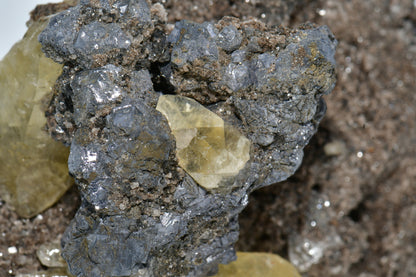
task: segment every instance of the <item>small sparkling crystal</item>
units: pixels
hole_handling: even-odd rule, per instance
[[[36,253],[39,260],[44,266],[51,267],[66,267],[66,263],[61,256],[61,248],[60,243],[61,242],[57,241],[55,242],[47,243],[40,246]]]

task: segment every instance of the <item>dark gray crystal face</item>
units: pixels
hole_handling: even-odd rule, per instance
[[[83,203],[62,238],[63,256],[75,276],[205,276],[216,273],[218,264],[235,260],[234,244],[238,238],[238,215],[247,204],[249,193],[257,188],[279,182],[288,178],[301,164],[304,147],[315,132],[325,112],[325,104],[321,96],[330,92],[335,84],[334,53],[337,42],[327,27],[317,27],[306,25],[294,30],[270,28],[254,20],[244,22],[234,18],[227,17],[215,23],[196,23],[184,20],[176,23],[174,28],[168,35],[165,23],[150,12],[149,2],[143,0],[97,1],[82,0],[77,6],[54,16],[39,38],[47,55],[65,65],[63,73],[57,81],[48,119],[52,133],[66,144],[70,144],[69,171],[75,177]],[[180,167],[176,155],[176,142],[167,120],[156,108],[159,96],[165,94],[175,94],[192,98],[216,114],[250,140],[250,159],[239,173],[226,179],[225,185],[218,188],[205,189]]]
[[[149,6],[147,0],[123,1],[87,1],[82,1],[76,6],[58,14],[51,19],[48,26],[39,36],[39,40],[43,47],[42,49],[47,56],[58,62],[75,62],[79,66],[86,68],[96,67],[102,65],[113,62],[123,56],[128,56],[128,51],[135,51],[134,38],[138,44],[142,43],[146,36],[151,36],[151,31],[146,34],[147,29],[153,30],[154,26],[152,23]],[[143,49],[147,48],[146,55],[158,55],[149,49],[151,45],[141,45]],[[137,55],[136,58],[144,58]]]
[[[218,50],[215,41],[218,35],[218,32],[212,23],[206,23],[200,24],[184,20],[175,24],[175,28],[169,36],[167,40],[169,42],[173,45],[171,52],[171,62],[178,66],[182,66],[188,62],[192,62],[198,59],[205,59],[214,61],[218,59]]]
[[[101,109],[107,106],[114,104],[122,99],[124,92],[119,85],[115,84],[113,80],[120,78],[119,68],[112,65],[108,65],[102,68],[83,71],[75,75],[71,83],[71,87],[73,92],[74,116],[75,123],[79,126],[83,125],[87,120],[92,117]]]
[[[110,50],[115,48],[124,49],[128,49],[131,44],[131,37],[124,33],[118,25],[113,23],[109,24],[105,24],[101,22],[95,21],[91,23],[83,26],[78,33],[74,44],[74,48],[76,52],[91,55],[109,51]]]
[[[241,34],[240,33],[235,26],[230,25],[225,27],[224,27],[220,33],[218,34],[217,41],[218,46],[219,46],[223,49],[228,52],[234,51],[234,50],[238,49],[241,44],[242,40]]]
[[[64,57],[68,57],[75,54],[74,45],[73,45],[77,35],[77,29],[79,25],[77,20],[80,15],[80,11],[79,7],[73,7],[66,10],[51,18],[49,22],[48,28],[40,34],[39,39],[43,46],[46,51],[46,55],[54,56],[57,62],[64,62]]]

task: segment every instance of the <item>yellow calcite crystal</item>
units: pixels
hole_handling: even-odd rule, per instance
[[[43,244],[37,249],[36,253],[38,258],[42,265],[47,266],[45,267],[60,268],[66,268],[67,264],[61,255],[61,248],[60,241],[58,240],[56,241],[55,241]]]
[[[235,176],[243,168],[250,157],[250,142],[235,128],[224,123],[223,119],[194,100],[186,97],[174,95],[161,95],[158,101],[157,109],[166,117],[176,141],[177,155],[179,164],[198,184],[207,189],[219,188],[227,178]]]
[[[287,261],[279,256],[274,254],[266,253],[259,253],[241,252],[237,252],[237,260],[227,265],[220,265],[218,274],[214,277],[233,277],[237,276],[242,277],[300,277],[300,275],[292,264]]]
[[[67,162],[69,150],[60,143],[53,140],[44,129],[46,121],[44,110],[50,100],[52,87],[62,70],[62,66],[45,57],[41,50],[41,46],[37,39],[38,35],[47,25],[47,20],[39,20],[31,24],[23,39],[16,43],[0,63],[0,197],[9,202],[14,206],[18,214],[23,217],[32,217],[50,206],[60,198],[72,183],[68,175]]]

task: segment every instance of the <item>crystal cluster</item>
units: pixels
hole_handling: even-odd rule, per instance
[[[45,57],[41,50],[41,46],[37,39],[38,35],[47,25],[48,21],[44,19],[31,23],[24,38],[13,47],[0,63],[0,187],[1,197],[9,202],[21,217],[31,217],[41,212],[56,202],[72,184],[68,174],[67,163],[69,149],[49,136],[45,129],[46,120],[45,111],[51,98],[52,87],[62,70],[62,66]]]
[[[55,16],[39,37],[44,52],[56,61],[64,63],[64,69],[55,86],[56,92],[49,108],[48,120],[50,132],[59,140],[70,145],[69,171],[75,178],[82,197],[82,204],[62,239],[62,255],[75,276],[203,276],[214,274],[221,263],[228,263],[236,259],[234,244],[238,238],[238,215],[247,204],[249,193],[257,188],[279,182],[289,177],[300,166],[304,147],[315,132],[326,108],[321,96],[331,91],[335,83],[334,60],[336,41],[327,27],[302,26],[297,29],[269,28],[255,20],[243,22],[233,18],[225,18],[216,23],[179,21],[171,31],[165,21],[166,13],[160,4],[152,5],[144,0],[93,1],[83,0],[77,5]]]

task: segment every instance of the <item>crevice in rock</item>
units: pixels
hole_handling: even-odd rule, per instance
[[[174,94],[175,92],[175,88],[161,71],[161,67],[165,66],[169,63],[162,63],[164,64],[158,63],[152,63],[150,66],[150,72],[154,90],[160,92],[164,94]]]

